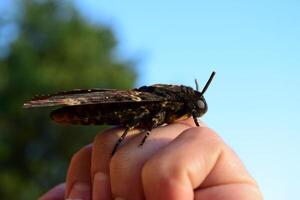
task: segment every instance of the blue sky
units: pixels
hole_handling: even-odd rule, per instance
[[[170,83],[194,86],[194,77],[203,85],[213,69],[218,73],[206,95],[210,110],[204,118],[206,123],[217,131],[224,139],[240,156],[251,173],[257,180],[267,200],[295,199],[298,195],[300,175],[300,130],[299,125],[300,105],[300,88],[300,1],[261,1],[257,0],[247,1],[203,1],[189,0],[183,1],[157,0],[147,1],[129,0],[125,1],[105,0],[100,1],[92,0],[81,1],[77,0],[77,5],[85,16],[93,23],[99,22],[110,25],[115,31],[120,42],[119,56],[129,56],[138,58],[139,62],[137,67],[139,74],[138,86],[147,84],[160,83]]]
[[[300,103],[300,1],[294,0],[279,1],[275,0],[229,1],[204,1],[198,0],[172,1],[168,0],[162,1],[155,0],[147,1],[129,0],[125,1],[107,0],[75,0],[77,6],[85,17],[93,23],[103,23],[112,27],[115,32],[120,43],[118,53],[119,57],[130,57],[137,60],[137,69],[139,76],[137,86],[159,83],[184,84],[194,87],[194,79],[197,78],[200,86],[206,82],[212,70],[217,72],[216,77],[206,94],[209,110],[203,119],[207,124],[218,132],[224,139],[239,155],[251,173],[257,180],[264,194],[266,200],[295,199],[299,196],[298,192],[300,184],[300,130],[299,125]]]

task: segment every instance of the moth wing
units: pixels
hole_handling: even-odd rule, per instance
[[[158,95],[147,92],[142,92],[135,90],[125,90],[103,89],[98,89],[82,90],[78,89],[76,90],[61,92],[55,94],[42,96],[37,96],[32,99],[24,104],[24,108],[38,107],[61,106],[74,106],[78,105],[99,104],[117,103],[144,102],[159,102],[164,100],[164,98]]]

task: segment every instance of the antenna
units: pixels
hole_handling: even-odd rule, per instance
[[[213,79],[214,75],[215,77],[216,72],[214,71],[213,71],[209,79],[204,87],[201,92],[201,95],[203,95],[206,91],[210,84]],[[197,88],[197,85],[196,86]]]
[[[195,79],[196,90],[199,91],[199,88],[197,79]]]

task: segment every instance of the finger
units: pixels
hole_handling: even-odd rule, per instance
[[[92,170],[93,194],[93,199],[112,199],[112,194],[110,185],[110,168],[111,152],[117,140],[124,131],[124,129],[118,128],[112,128],[114,129],[109,129],[97,135],[95,139],[93,144],[92,157],[92,164],[91,168]],[[120,147],[125,145],[129,141],[130,141],[133,136],[140,132],[140,130],[134,130],[130,131],[125,139],[121,144]],[[186,120],[178,121],[177,123],[183,124],[187,126],[195,126],[194,121],[190,118]],[[134,145],[133,149],[136,151],[137,145],[140,141]]]
[[[261,194],[257,185],[246,183],[233,183],[229,184],[217,185],[215,186],[196,190],[194,199],[199,200],[212,200],[210,199],[217,200],[263,200],[263,198]]]
[[[66,182],[66,198],[80,199],[87,200],[91,199],[91,175],[90,171],[91,167],[91,159],[92,147],[93,146],[89,145],[80,150],[73,156],[68,170]]]
[[[212,187],[218,185],[234,183],[253,183],[253,181],[237,157],[233,153],[214,132],[207,128],[201,128],[191,128],[185,131],[181,134],[169,145],[151,158],[145,165],[143,169],[142,176],[144,191],[147,199],[194,199],[194,189],[200,190],[206,187]],[[165,188],[162,190],[159,188]],[[160,191],[159,193],[154,191]]]
[[[112,199],[111,187],[110,180],[110,171],[109,166],[112,155],[112,151],[117,141],[124,131],[124,129],[116,127],[116,128],[109,129],[97,135],[93,143],[92,158],[92,167],[91,165],[93,188],[93,199],[100,200],[107,200]],[[139,130],[133,130],[128,133],[128,135],[120,145],[120,147],[124,145],[132,136],[132,135],[136,134],[140,132]]]
[[[50,190],[41,197],[40,196],[39,200],[64,200],[65,190],[65,183],[61,183]]]
[[[172,139],[176,137],[184,130],[190,128],[187,124],[181,123],[176,123],[166,126],[157,128],[152,131],[151,134],[143,146],[139,147],[138,146],[144,136],[143,134],[133,135],[116,153],[111,159],[110,168],[110,176],[113,196],[128,199],[144,199],[143,190],[141,179],[141,171],[144,164],[152,155],[160,149],[169,144]]]
[[[109,165],[114,142],[117,138],[114,132],[118,131],[118,129],[109,129],[97,135],[93,143],[92,159],[91,168],[93,187],[92,195],[93,199],[98,200],[107,200],[112,199],[110,184],[109,171]]]
[[[99,133],[95,138],[94,143],[93,141],[92,160],[91,168],[92,170],[92,177],[94,177],[97,172],[100,172],[108,176],[109,174],[109,166],[110,160],[112,156],[111,155],[112,150],[116,143],[116,140],[121,136],[124,131],[124,128],[120,128],[116,128],[108,129],[103,132]],[[133,130],[129,132],[127,136],[121,144],[120,146],[126,144],[129,139],[134,135],[141,133],[141,130]],[[192,118],[188,118],[190,119],[182,120],[175,123],[177,123],[185,125],[190,127],[195,126],[194,122]]]

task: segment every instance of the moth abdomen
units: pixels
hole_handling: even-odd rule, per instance
[[[58,123],[66,124],[83,125],[97,125],[106,124],[113,125],[120,124],[120,120],[114,112],[110,112],[106,109],[101,108],[100,109],[98,105],[87,105],[83,106],[68,106],[60,108],[51,112],[51,116],[50,114],[51,119]]]

